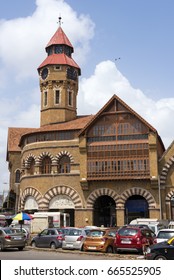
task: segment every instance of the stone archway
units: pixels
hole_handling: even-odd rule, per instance
[[[55,186],[47,191],[44,196],[44,200],[43,205],[45,211],[55,211],[68,213],[70,216],[70,226],[74,226],[75,222],[75,210],[83,208],[82,201],[80,196],[76,190],[70,187],[66,186]]]
[[[128,223],[133,219],[137,218],[138,216],[140,217],[142,216],[147,218],[149,215],[149,210],[151,209],[155,209],[156,207],[156,203],[154,198],[150,192],[144,189],[136,187],[125,190],[120,196],[119,205],[120,208],[124,209],[124,217],[123,221],[127,224]],[[138,204],[134,211],[133,209],[134,207],[130,208],[131,206],[128,207],[128,200],[131,205],[131,199],[135,199],[134,204],[137,199],[137,203],[139,204],[139,208],[138,206]],[[140,204],[144,205],[145,209],[142,211],[140,211],[141,207]],[[139,213],[142,212],[144,213]]]
[[[108,188],[100,188],[102,189],[97,189],[92,192],[88,197],[87,200],[87,208],[91,208],[90,209],[94,207],[94,204],[97,198],[103,195],[104,197],[104,195],[109,196],[115,201],[115,204],[117,204],[119,200],[119,197],[115,191]]]
[[[95,190],[88,196],[87,200],[87,208],[92,210],[93,216],[93,224],[97,226],[101,226],[102,225],[106,227],[111,226],[115,226],[116,222],[116,205],[118,201],[119,198],[115,191],[107,188],[103,188]]]
[[[143,197],[139,195],[131,195],[127,200],[125,204],[125,216],[124,218],[125,224],[128,224],[133,220],[137,218],[149,218],[149,212],[147,200]]]
[[[59,195],[65,195],[69,197],[70,197],[74,204],[74,208],[82,208],[82,201],[80,196],[77,191],[70,187],[66,186],[55,186],[47,191],[44,196],[43,205],[46,210],[50,209],[49,208],[49,204],[52,198]]]
[[[144,197],[147,201],[149,209],[151,208],[152,209],[156,208],[156,203],[154,198],[152,194],[148,191],[144,189],[136,187],[132,188],[126,190],[120,195],[119,206],[119,207],[124,208],[126,202],[128,198],[134,195],[138,195]]]
[[[21,210],[24,210],[25,208],[25,204],[28,197],[33,197],[33,198],[36,202],[38,206],[38,210],[42,209],[42,196],[39,191],[32,187],[27,187],[23,192],[21,196],[20,205]]]
[[[168,213],[167,212],[167,217],[172,220],[174,220],[174,190],[173,190],[169,192],[166,197],[165,201],[166,205],[166,209]]]

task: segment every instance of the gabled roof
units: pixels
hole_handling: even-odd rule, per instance
[[[50,40],[46,47],[46,48],[52,45],[62,44],[63,45],[67,45],[71,47],[73,52],[73,47],[71,43],[64,32],[60,26]]]
[[[85,133],[86,130],[91,127],[102,114],[103,113],[108,109],[115,100],[119,102],[124,108],[136,117],[143,123],[152,131],[155,133],[157,133],[156,129],[152,126],[137,113],[131,108],[122,100],[116,95],[113,95],[112,97],[99,111],[89,122],[81,131],[79,135],[79,136]]]

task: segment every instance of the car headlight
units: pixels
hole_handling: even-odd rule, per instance
[[[146,250],[147,255],[148,254],[151,253],[151,250],[149,246]]]

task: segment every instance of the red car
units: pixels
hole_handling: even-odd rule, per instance
[[[114,242],[114,251],[117,252],[125,251],[130,252],[134,252],[143,253],[146,247],[155,243],[156,243],[156,237],[153,231],[149,229],[145,228],[134,227],[124,226],[117,231],[116,236]]]

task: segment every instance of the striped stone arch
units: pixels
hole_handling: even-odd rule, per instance
[[[26,167],[30,166],[31,160],[34,159],[36,163],[37,157],[35,155],[31,154],[30,154],[26,157],[25,162],[25,167]]]
[[[167,173],[168,175],[169,170],[174,163],[174,156],[170,157],[170,158],[165,164],[162,170],[160,177],[160,182],[161,184],[165,184],[167,177]]]
[[[42,196],[39,191],[32,187],[27,187],[22,193],[20,201],[20,206],[22,211],[24,208],[25,202],[28,196],[33,196],[31,197],[35,198],[36,201],[38,205],[38,209],[41,209],[42,197]]]
[[[120,208],[124,208],[125,206],[125,204],[128,198],[134,195],[139,195],[145,198],[146,199],[149,206],[149,208],[156,208],[156,203],[154,198],[150,192],[144,189],[135,187],[133,188],[128,189],[121,194],[120,197],[119,203],[118,203]]]
[[[97,198],[104,195],[110,196],[115,202],[117,206],[117,204],[119,199],[119,197],[115,191],[111,189],[107,188],[100,188],[95,190],[88,196],[87,201],[87,208],[93,208],[94,206],[94,204]]]
[[[38,156],[37,163],[37,164],[41,164],[43,158],[46,156],[50,157],[52,163],[54,161],[54,157],[51,153],[47,152],[43,152]]]
[[[172,197],[174,197],[174,190],[173,190],[171,191],[167,194],[165,201],[167,202],[170,202]]]
[[[71,154],[67,151],[63,151],[59,152],[55,157],[55,160],[58,162],[62,156],[66,156],[65,155],[69,157],[70,161],[71,164],[72,162],[73,164],[74,160]]]
[[[82,201],[80,196],[77,191],[70,187],[66,186],[55,186],[47,191],[44,196],[43,203],[42,201],[42,206],[44,209],[48,209],[49,205],[50,202],[52,198],[58,195],[66,195],[71,198],[74,204],[75,208],[82,208]]]

